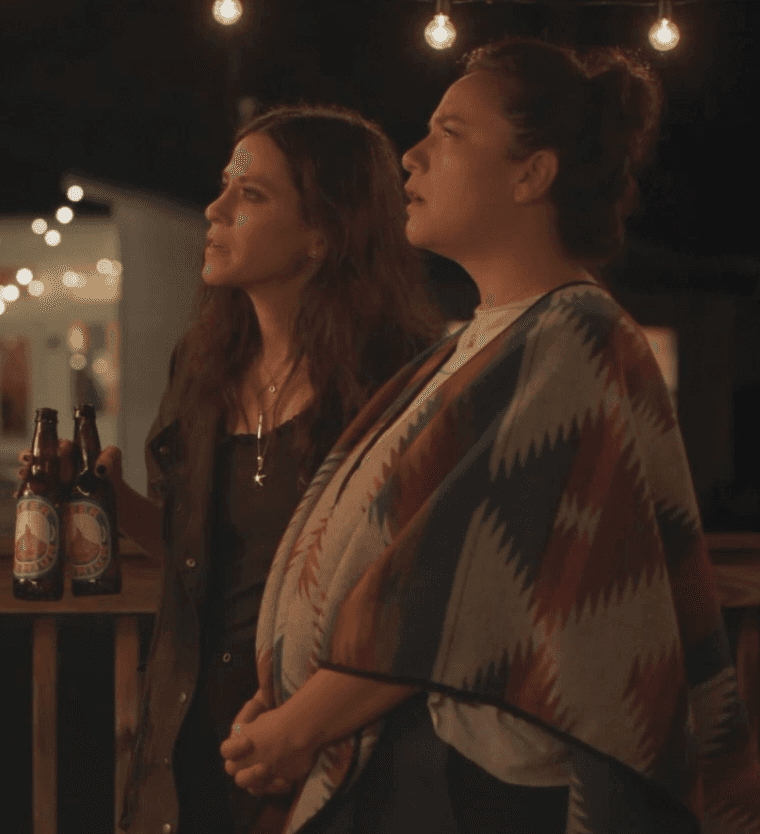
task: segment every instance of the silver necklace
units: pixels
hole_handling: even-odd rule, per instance
[[[263,468],[264,458],[268,450],[274,428],[270,431],[263,454],[261,450],[261,442],[264,412],[260,410],[257,431],[257,471],[254,477],[255,483],[262,487],[264,486],[263,480],[267,476],[262,472]],[[267,387],[265,386],[266,390],[273,394],[277,392],[277,388],[271,377]],[[263,393],[264,388],[257,395],[256,400]]]

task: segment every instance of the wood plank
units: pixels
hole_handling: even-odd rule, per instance
[[[119,832],[118,822],[121,814],[121,807],[133,743],[135,738],[139,711],[139,703],[141,695],[138,669],[139,659],[139,638],[138,621],[136,615],[122,615],[116,617],[114,630],[115,710],[115,743],[114,747],[115,761],[114,796],[114,831]]]
[[[67,572],[62,599],[57,601],[29,601],[16,599],[12,592],[12,561],[0,562],[0,614],[126,614],[155,613],[160,602],[161,576],[160,568],[153,563],[137,558],[121,558],[122,590],[117,594],[76,597],[71,594],[70,578]]]
[[[713,569],[720,603],[722,607],[747,607],[760,605],[760,560],[740,564],[730,565],[714,565]]]
[[[57,834],[57,624],[54,616],[39,616],[33,621],[32,712],[32,778],[33,834]]]
[[[739,691],[747,710],[751,731],[760,744],[759,732],[760,728],[760,610],[752,608],[744,612],[737,641],[737,674]]]
[[[723,550],[754,550],[760,552],[760,533],[756,532],[717,532],[715,533],[706,533],[705,536],[707,540],[708,548],[711,552]]]

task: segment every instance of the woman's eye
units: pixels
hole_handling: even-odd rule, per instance
[[[442,129],[444,134],[448,136],[452,136],[452,137],[456,135],[451,129],[445,126]]]
[[[246,190],[245,192],[247,196],[251,199],[257,201],[263,199],[263,195],[256,191]]]

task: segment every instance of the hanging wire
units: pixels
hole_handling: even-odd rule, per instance
[[[480,3],[491,5],[498,3],[504,4],[511,3],[569,8],[583,6],[626,6],[646,8],[659,6],[659,0],[448,0],[453,5],[459,5]],[[737,3],[756,2],[758,0],[671,0],[673,6],[682,6],[699,4],[706,5],[732,5]],[[413,2],[431,4],[436,0],[403,0],[403,2]]]

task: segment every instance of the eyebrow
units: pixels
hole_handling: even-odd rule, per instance
[[[455,122],[465,126],[469,125],[466,120],[454,114],[443,114],[430,119],[427,126],[430,130],[434,124],[439,124],[445,122]]]
[[[258,177],[242,175],[236,175],[234,179],[247,183],[260,185],[271,191],[275,191],[277,190],[271,181],[263,177]],[[225,181],[229,180],[230,176],[227,170],[225,168],[222,172],[222,180]]]

